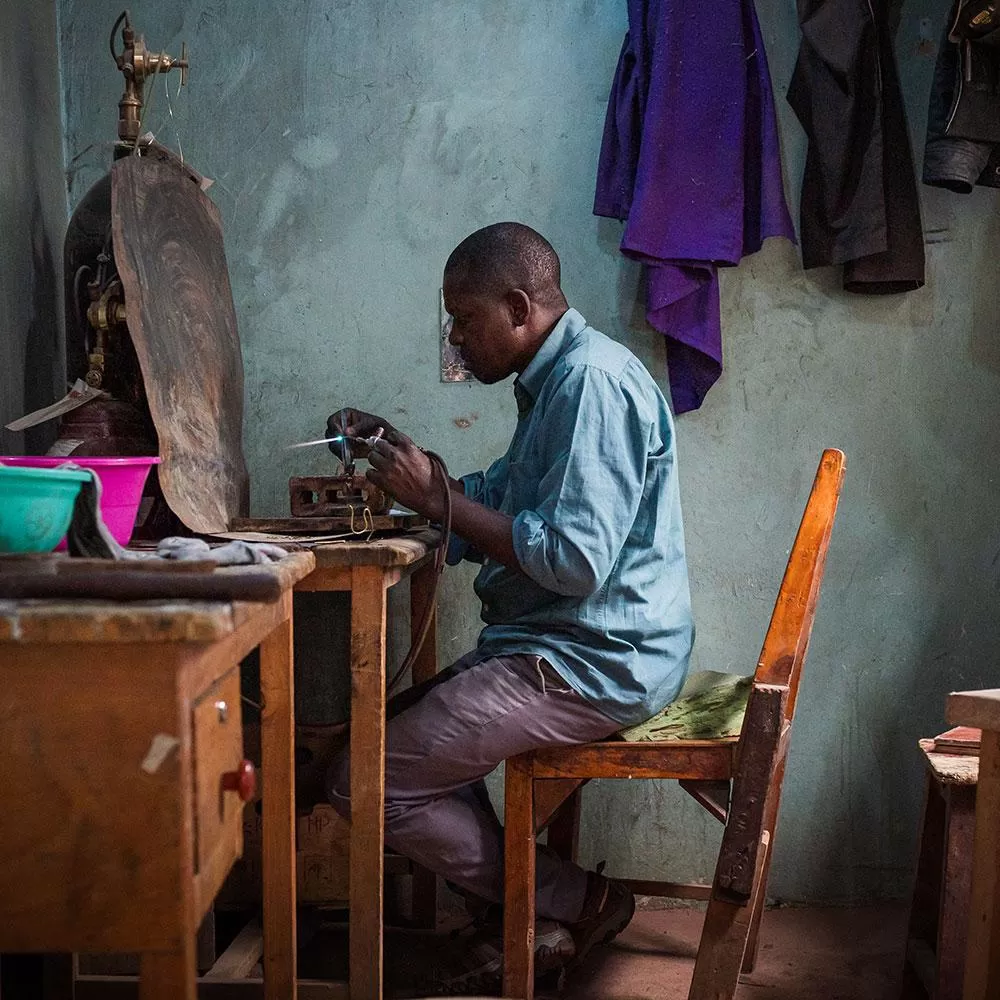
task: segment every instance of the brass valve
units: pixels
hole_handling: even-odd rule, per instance
[[[166,73],[173,69],[181,69],[181,85],[186,85],[188,65],[186,43],[182,43],[181,56],[176,59],[164,52],[152,53],[147,49],[143,36],[136,36],[129,13],[126,9],[119,17],[112,28],[110,40],[111,54],[118,68],[125,76],[125,90],[119,103],[118,135],[121,142],[134,146],[138,144],[141,122],[141,114],[145,100],[144,89],[147,79],[160,73]],[[115,51],[115,34],[121,24],[123,48],[120,54]]]

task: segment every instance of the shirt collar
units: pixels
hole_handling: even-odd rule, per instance
[[[519,414],[525,413],[532,407],[555,364],[569,348],[573,341],[587,326],[586,319],[575,309],[569,308],[562,316],[543,342],[530,362],[514,382],[515,397],[517,401]]]

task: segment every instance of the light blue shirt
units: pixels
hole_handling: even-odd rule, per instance
[[[664,397],[644,366],[628,349],[588,326],[577,310],[567,310],[514,385],[519,420],[507,453],[486,471],[462,477],[465,495],[513,517],[513,545],[520,567],[512,569],[479,554],[460,538],[453,538],[448,561],[453,564],[464,558],[483,563],[475,583],[484,622],[478,649],[485,654],[528,653],[543,656],[571,687],[622,726],[643,722],[676,697],[685,679],[694,635],[679,495],[673,422]]]

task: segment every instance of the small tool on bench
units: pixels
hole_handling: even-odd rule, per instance
[[[330,445],[343,466],[343,474],[335,476],[307,476],[291,477],[289,481],[290,510],[293,517],[349,517],[353,520],[356,512],[360,518],[366,509],[370,516],[386,514],[392,505],[392,498],[361,475],[356,474],[355,459],[361,445],[367,452],[384,433],[380,427],[371,437],[365,439],[343,434],[288,446],[293,449],[322,444]]]

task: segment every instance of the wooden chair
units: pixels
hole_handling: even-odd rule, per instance
[[[844,453],[832,449],[824,451],[789,560],[754,676],[740,738],[659,742],[611,741],[537,750],[506,761],[505,813],[504,997],[532,999],[534,986],[533,960],[535,861],[536,835],[548,827],[550,847],[569,858],[575,853],[581,785],[591,778],[629,778],[678,779],[682,787],[726,826],[712,886],[630,880],[631,889],[640,894],[709,900],[688,1000],[728,1000],[733,997],[740,973],[753,969],[794,708],[816,608],[824,566],[845,469]]]

